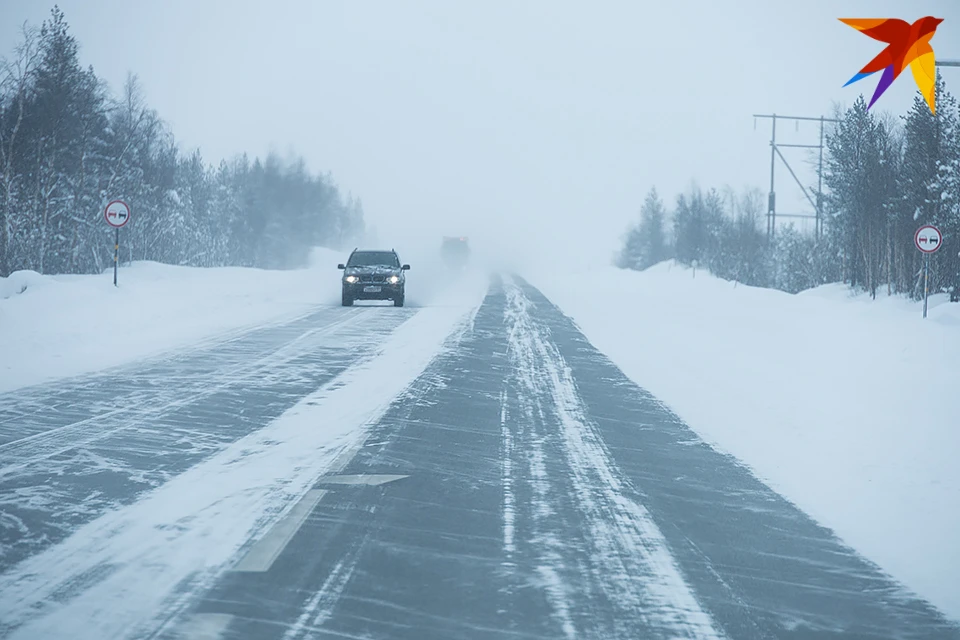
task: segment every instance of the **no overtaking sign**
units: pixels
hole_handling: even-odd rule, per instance
[[[119,228],[125,225],[130,220],[130,210],[128,205],[124,202],[120,200],[114,200],[107,205],[104,212],[104,216],[107,223],[112,227]]]
[[[942,243],[942,235],[939,229],[932,225],[924,225],[918,229],[915,235],[915,246],[925,255],[923,272],[924,282],[924,292],[923,317],[927,318],[927,313],[929,290],[930,255],[936,252],[940,247]]]
[[[106,222],[115,229],[114,264],[114,285],[117,286],[117,273],[119,257],[119,229],[130,221],[130,209],[128,205],[121,200],[112,200],[106,207],[104,211],[104,217]]]
[[[926,254],[930,254],[937,251],[942,243],[942,235],[940,231],[937,227],[930,225],[925,225],[918,229],[915,235],[915,245],[920,251]]]

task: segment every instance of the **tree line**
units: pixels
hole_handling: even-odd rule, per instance
[[[835,109],[838,122],[827,135],[823,171],[823,233],[820,238],[798,231],[793,225],[779,226],[771,239],[760,225],[766,215],[766,196],[757,189],[735,194],[730,189],[701,191],[696,185],[677,197],[670,212],[654,187],[641,206],[639,221],[629,228],[615,261],[618,267],[641,270],[671,257],[684,264],[702,266],[719,277],[755,286],[775,288],[794,293],[829,282],[843,282],[876,296],[879,290],[918,297],[923,293],[922,275],[923,257],[914,245],[914,233],[922,224],[935,224],[943,234],[942,248],[931,258],[930,285],[932,291],[950,291],[952,301],[960,299],[960,108],[939,74],[936,83],[936,115],[918,92],[910,111],[899,118],[870,112],[862,95],[847,110]]]
[[[146,103],[137,76],[130,74],[119,97],[112,96],[102,78],[80,64],[76,39],[70,33],[63,12],[57,6],[38,29],[25,24],[20,42],[0,67],[0,277],[25,268],[43,273],[99,273],[113,261],[113,232],[103,220],[103,209],[111,199],[123,199],[132,207],[131,221],[123,229],[121,260],[150,260],[179,265],[290,268],[304,265],[311,246],[343,247],[365,231],[361,201],[342,194],[329,176],[311,175],[302,159],[287,161],[271,155],[262,160],[244,155],[210,166],[197,151],[182,153],[170,129]]]

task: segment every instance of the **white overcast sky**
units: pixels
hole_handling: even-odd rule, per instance
[[[440,235],[466,235],[502,249],[606,262],[652,185],[670,202],[695,179],[701,186],[768,187],[770,121],[753,122],[754,112],[809,116],[829,115],[833,101],[849,105],[861,91],[871,96],[877,81],[873,78],[843,89],[842,85],[884,46],[836,20],[840,17],[946,18],[932,42],[939,58],[960,58],[960,0],[773,1],[769,0],[703,1],[433,0],[273,0],[264,3],[233,0],[61,0],[59,4],[81,46],[81,57],[118,92],[128,71],[139,74],[150,105],[169,123],[185,151],[198,146],[211,164],[242,151],[261,156],[271,151],[302,154],[314,171],[330,172],[343,189],[360,197],[382,243],[402,246],[414,236],[437,242]],[[41,23],[54,3],[37,0],[1,0],[0,5],[0,51],[5,56],[15,44],[21,22]],[[916,90],[908,71],[874,108],[901,114],[909,108]],[[803,210],[803,202],[785,170],[778,168],[779,209]],[[781,129],[797,142],[817,142],[815,124]],[[960,68],[943,70],[954,94],[960,93]],[[791,155],[805,180],[815,180],[798,149]]]

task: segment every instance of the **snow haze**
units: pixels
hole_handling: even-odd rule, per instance
[[[199,147],[208,163],[243,152],[262,156],[270,151],[303,154],[313,171],[329,171],[343,189],[363,199],[367,223],[377,229],[378,242],[399,248],[426,237],[432,251],[440,235],[470,235],[475,244],[508,256],[563,256],[583,262],[606,260],[652,185],[670,202],[695,179],[703,186],[769,187],[769,121],[752,122],[754,112],[806,116],[830,115],[834,101],[850,105],[860,92],[872,94],[874,82],[845,88],[841,85],[880,50],[879,44],[837,21],[837,17],[898,17],[911,21],[928,13],[946,19],[932,43],[939,58],[960,58],[960,4],[944,0],[915,3],[884,1],[781,3],[747,0],[731,5],[699,1],[578,3],[554,0],[468,3],[280,0],[268,3],[174,0],[162,3],[133,3],[126,0],[61,0],[59,4],[81,46],[81,57],[118,92],[129,70],[140,75],[148,102],[168,123],[184,148]],[[0,8],[0,51],[11,51],[23,20],[38,24],[49,15],[50,4],[33,0],[5,0]],[[908,73],[886,93],[877,108],[899,114],[907,111],[916,89]],[[805,204],[783,169],[777,184],[781,211],[800,210]],[[799,152],[794,163],[809,184],[815,178]],[[807,135],[788,124],[784,135]]]

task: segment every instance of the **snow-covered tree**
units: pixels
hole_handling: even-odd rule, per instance
[[[40,59],[39,31],[24,24],[22,31],[22,41],[16,47],[12,58],[0,60],[0,277],[14,271],[14,265],[22,265],[27,258],[18,250],[22,245],[13,241],[21,237],[20,226],[25,222],[22,213],[25,200],[25,175],[22,171],[21,161],[25,153],[23,129],[35,71]]]
[[[631,228],[628,232],[622,249],[618,257],[617,265],[623,268],[643,270],[668,258],[669,250],[665,234],[666,212],[662,201],[659,197],[655,188],[650,189],[641,208],[639,223]]]
[[[760,221],[763,213],[764,197],[757,188],[744,191],[739,197],[730,192],[727,199],[728,217],[724,218],[720,243],[722,248],[724,277],[753,286],[769,286],[767,239],[760,228]]]
[[[675,254],[678,261],[687,265],[702,261],[706,240],[705,236],[707,232],[703,219],[703,199],[700,190],[694,185],[689,196],[681,193],[677,198],[673,216],[673,230]]]
[[[943,77],[938,73],[935,89],[937,111],[933,115],[921,94],[917,93],[910,111],[904,118],[905,144],[899,183],[902,199],[900,214],[896,220],[896,251],[898,259],[899,291],[910,291],[914,280],[913,275],[919,270],[922,258],[913,246],[913,233],[918,226],[924,224],[937,224],[944,233],[944,245],[931,263],[934,288],[955,288],[960,282],[960,261],[956,258],[960,249],[960,221],[957,216],[958,193],[956,185],[960,180],[960,127],[957,101],[946,89]]]
[[[301,157],[283,161],[274,156],[250,160],[244,155],[220,163],[216,170],[206,165],[198,150],[182,154],[171,131],[147,102],[138,79],[131,73],[116,100],[93,71],[80,67],[78,43],[69,32],[63,12],[56,6],[38,31],[25,27],[23,41],[12,58],[0,64],[0,277],[20,268],[50,273],[99,272],[112,262],[113,232],[102,222],[102,209],[112,199],[123,199],[132,207],[132,219],[121,232],[121,260],[148,260],[200,266],[235,265],[286,268],[305,264],[312,245],[339,246],[364,232],[363,208],[358,198],[344,198],[329,175],[312,175]]]
[[[792,223],[778,229],[774,247],[775,259],[774,287],[790,293],[796,293],[820,284],[817,280],[816,267],[813,257],[815,248],[814,238],[808,234],[803,234],[796,229]]]
[[[862,95],[842,117],[835,132],[827,136],[828,155],[823,179],[830,191],[826,198],[831,214],[827,220],[829,231],[845,239],[843,261],[845,277],[852,285],[864,288],[874,296],[884,276],[885,246],[890,233],[888,219],[895,209],[898,198],[896,179],[900,161],[899,152],[890,128],[867,110]]]

